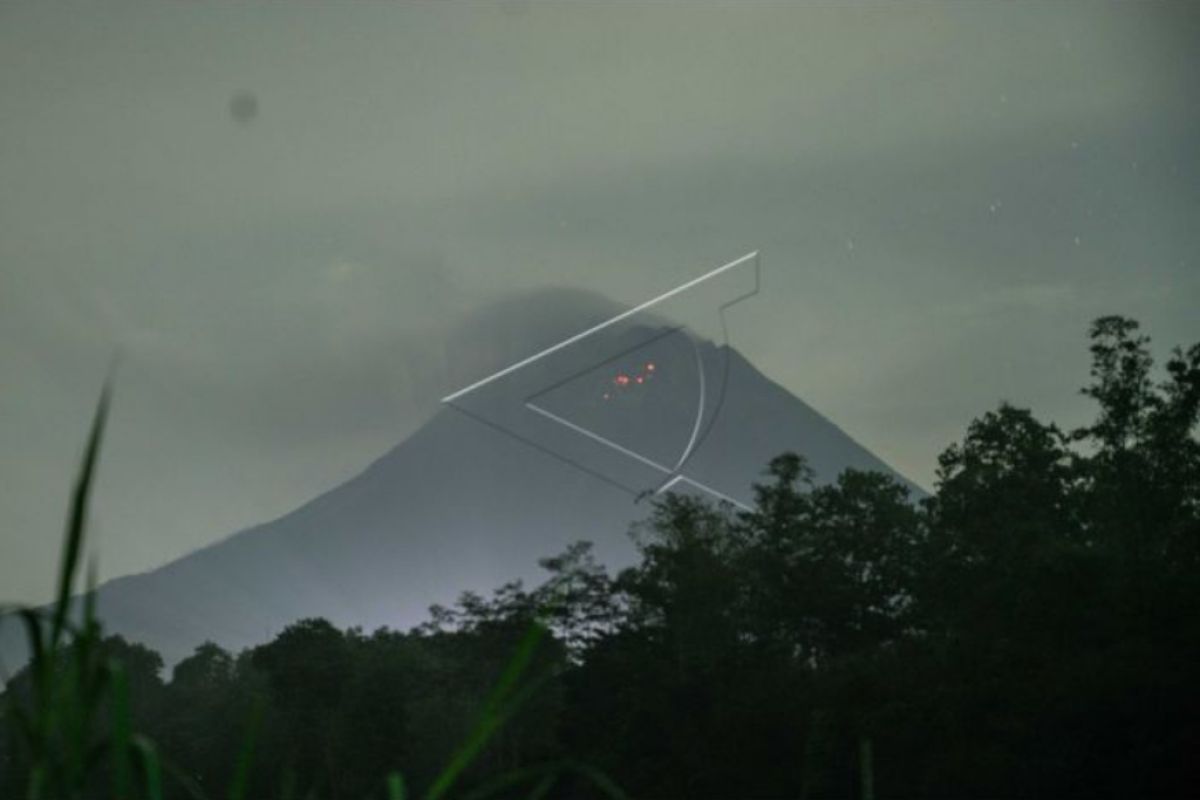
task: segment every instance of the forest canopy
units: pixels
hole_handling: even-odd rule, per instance
[[[983,414],[941,455],[933,495],[917,498],[892,475],[846,470],[831,484],[817,485],[801,454],[783,453],[767,465],[750,513],[683,495],[665,495],[634,532],[641,562],[614,575],[594,560],[587,542],[542,561],[548,579],[534,588],[511,582],[487,597],[468,593],[412,631],[340,629],[321,619],[299,620],[269,642],[235,655],[206,642],[165,676],[159,655],[117,636],[98,638],[98,653],[121,664],[133,724],[180,776],[163,782],[166,796],[222,796],[238,779],[248,724],[256,731],[245,797],[385,798],[390,772],[419,792],[438,785],[444,769],[488,713],[497,721],[459,777],[457,787],[479,787],[500,776],[516,776],[492,796],[606,796],[618,791],[633,797],[817,797],[1179,796],[1200,780],[1200,695],[1194,677],[1200,658],[1200,344],[1172,351],[1160,374],[1136,322],[1115,316],[1098,319],[1090,330],[1092,424],[1067,431],[1007,403]],[[45,757],[15,723],[38,704],[36,682],[27,668],[8,683],[0,797],[26,796],[32,765]],[[112,769],[101,758],[85,782],[85,796],[108,796]],[[524,661],[503,705],[496,700],[516,653]],[[538,766],[571,764],[545,783]]]

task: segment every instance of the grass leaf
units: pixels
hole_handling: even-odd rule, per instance
[[[83,545],[88,504],[111,399],[111,383],[106,380],[97,406],[79,474],[73,492],[65,534],[51,634],[52,646],[58,643],[69,610],[71,593]]]
[[[245,733],[228,794],[229,800],[245,800],[247,788],[252,767],[254,750],[263,715],[263,701],[260,696],[253,703],[247,724]]]
[[[388,800],[405,800],[406,796],[405,784],[402,775],[398,772],[393,771],[387,775],[386,782]]]
[[[471,733],[433,784],[426,795],[427,800],[436,800],[446,794],[475,759],[502,724],[515,711],[515,706],[508,708],[509,696],[531,662],[534,652],[546,632],[546,628],[535,622],[529,627],[488,698],[479,719]]]
[[[163,796],[162,789],[161,770],[157,750],[152,741],[141,735],[133,736],[132,744],[141,757],[141,764],[148,800],[162,800]]]
[[[132,797],[130,792],[131,778],[130,752],[132,735],[128,696],[128,683],[123,668],[114,662],[109,665],[110,672],[110,697],[112,736],[110,747],[111,753],[111,763],[114,798],[121,800]]]

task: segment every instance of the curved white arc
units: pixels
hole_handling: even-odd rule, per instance
[[[699,383],[699,398],[695,421],[689,440],[683,452],[671,471],[676,473],[687,460],[695,446],[701,426],[705,409],[706,383],[703,361],[699,347],[694,338],[689,337],[696,359]]]

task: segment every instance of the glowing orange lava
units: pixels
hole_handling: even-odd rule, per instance
[[[656,370],[656,364],[653,362],[646,362],[641,370],[634,374],[628,374],[624,372],[617,373],[612,379],[613,384],[622,389],[628,388],[632,385],[643,385],[654,377]],[[609,400],[613,396],[608,392],[603,392],[603,400]]]

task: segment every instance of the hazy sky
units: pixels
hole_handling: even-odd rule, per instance
[[[468,3],[5,3],[0,4],[0,600],[47,599],[67,495],[95,396],[114,350],[125,351],[94,516],[102,575],[140,571],[284,512],[353,474],[429,416],[452,381],[443,355],[463,314],[508,292],[567,285],[635,303],[754,248],[765,253],[764,295],[733,319],[733,343],[770,375],[917,482],[930,485],[936,456],[978,414],[1005,398],[1069,425],[1085,419],[1086,323],[1103,312],[1136,315],[1161,346],[1200,340],[1200,14],[1186,4],[990,3],[826,6]]]

